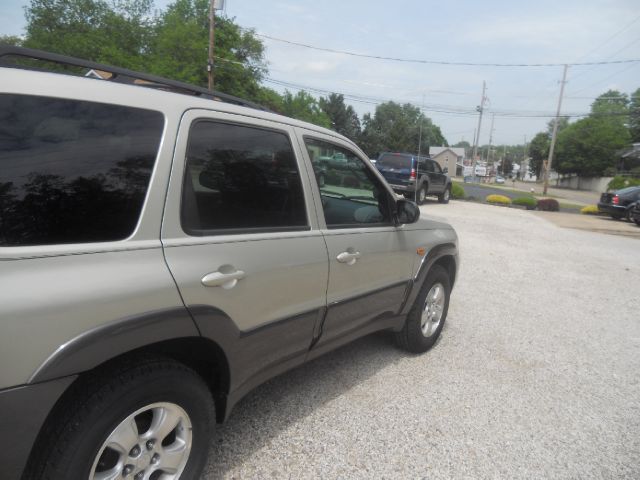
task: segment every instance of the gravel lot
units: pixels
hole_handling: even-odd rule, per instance
[[[395,348],[386,334],[370,336],[277,378],[254,391],[237,406],[228,423],[221,427],[212,448],[206,478],[523,478],[640,478],[640,239],[561,228],[527,211],[452,201],[450,205],[427,204],[422,213],[451,221],[460,236],[462,266],[441,340],[430,352],[421,356],[408,355]]]

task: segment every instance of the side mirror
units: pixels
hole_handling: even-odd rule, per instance
[[[396,202],[396,219],[398,224],[411,224],[417,222],[420,216],[420,211],[418,206],[412,201],[405,199],[398,199]]]
[[[443,173],[448,174],[448,167],[444,167],[443,172]]]

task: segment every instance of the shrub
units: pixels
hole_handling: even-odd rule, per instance
[[[537,205],[537,209],[543,211],[550,211],[555,212],[559,211],[559,204],[557,200],[548,198],[549,199],[542,199],[538,200]]]
[[[632,186],[636,186],[640,185],[640,179],[636,178],[626,177],[618,175],[620,176],[616,176],[608,183],[607,188],[608,191],[613,191],[621,189],[627,187]]]
[[[488,195],[485,200],[489,203],[496,204],[509,205],[512,203],[510,198],[502,195],[498,195],[492,194],[494,195]]]
[[[527,196],[523,197],[520,197],[516,198],[511,202],[515,205],[526,206],[528,210],[529,209],[535,209],[537,204],[537,200],[533,197]]]
[[[460,184],[456,183],[452,183],[452,187],[451,194],[453,199],[464,199],[466,195],[464,189]]]
[[[589,214],[594,215],[599,213],[599,211],[597,205],[588,205],[584,207],[579,211],[583,214]]]

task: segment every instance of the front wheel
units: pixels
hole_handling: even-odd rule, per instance
[[[396,343],[404,349],[414,353],[421,353],[430,349],[437,340],[442,330],[448,311],[449,301],[451,289],[449,275],[443,267],[435,265],[428,274],[411,310],[408,315],[402,330],[395,335]]]
[[[449,203],[451,192],[451,187],[446,187],[446,188],[443,193],[438,196],[438,198],[439,202],[444,204]]]
[[[43,435],[37,450],[43,453],[34,457],[26,478],[49,480],[78,479],[101,480],[122,478],[140,480],[194,480],[199,478],[207,458],[209,444],[214,424],[215,412],[211,393],[201,377],[192,370],[174,361],[158,358],[151,358],[124,365],[86,381],[81,380],[73,387],[62,406],[52,415],[53,420]]]

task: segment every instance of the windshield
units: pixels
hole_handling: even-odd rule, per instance
[[[412,158],[410,155],[392,154],[384,154],[380,156],[377,162],[377,165],[390,168],[403,169],[410,169],[412,166]]]

